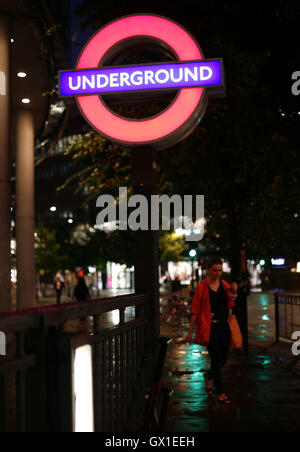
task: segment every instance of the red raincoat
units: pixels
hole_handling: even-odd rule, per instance
[[[201,345],[205,345],[209,342],[210,338],[211,326],[211,310],[209,294],[209,290],[207,280],[203,280],[197,287],[195,293],[192,304],[191,312],[197,316],[197,328],[196,332],[195,343]],[[225,281],[221,280],[226,292],[228,300],[228,309],[232,309],[235,305],[232,299],[231,288],[229,284]]]

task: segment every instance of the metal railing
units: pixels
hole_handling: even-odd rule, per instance
[[[276,341],[292,341],[292,334],[296,331],[300,331],[300,294],[279,293],[275,293],[275,308],[276,330]]]
[[[76,348],[86,345],[92,346],[92,353],[94,420],[94,431],[99,432],[114,432],[131,431],[137,429],[139,420],[143,424],[144,402],[144,388],[151,373],[146,363],[152,351],[147,349],[147,322],[144,311],[149,298],[145,295],[127,295],[113,298],[66,304],[0,315],[0,330],[6,334],[7,344],[7,357],[0,357],[0,431],[35,432],[70,432],[74,431],[74,359]],[[107,318],[118,310],[118,321],[113,324]]]
[[[149,433],[152,432],[164,432],[164,425],[166,420],[170,398],[174,391],[170,388],[161,386],[161,379],[166,357],[168,347],[172,340],[170,337],[160,337],[159,341],[160,343],[160,348],[152,386],[147,396],[148,401],[146,405],[145,418],[145,427],[144,431]]]

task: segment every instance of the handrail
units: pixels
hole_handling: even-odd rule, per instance
[[[148,300],[148,296],[129,294],[110,298],[97,299],[81,302],[76,302],[29,309],[25,310],[13,311],[6,313],[0,314],[0,331],[7,333],[12,333],[18,331],[25,331],[31,329],[35,329],[40,327],[42,322],[43,326],[52,325],[57,325],[67,321],[86,316],[95,316],[107,313],[116,310],[120,310],[145,304]]]
[[[274,291],[274,294],[280,296],[298,297],[300,297],[300,292],[296,293],[290,292],[282,292]]]

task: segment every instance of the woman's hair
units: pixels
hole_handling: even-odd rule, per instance
[[[209,270],[212,266],[217,265],[223,265],[223,261],[219,258],[214,258],[210,259],[210,260],[207,267]]]

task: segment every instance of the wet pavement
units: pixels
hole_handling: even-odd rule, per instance
[[[169,347],[161,385],[175,389],[171,399],[165,427],[165,432],[300,432],[300,374],[292,372],[287,367],[293,357],[291,351],[291,344],[275,344],[274,339],[275,335],[273,294],[257,293],[251,295],[248,299],[249,331],[249,357],[240,359],[235,352],[231,351],[229,360],[223,372],[224,383],[227,394],[232,398],[232,406],[222,406],[217,403],[216,396],[207,394],[204,381],[204,373],[209,367],[209,358],[205,347],[194,344],[187,344],[183,342],[189,325],[184,324],[180,326],[162,325],[161,334],[173,337],[173,342]]]

